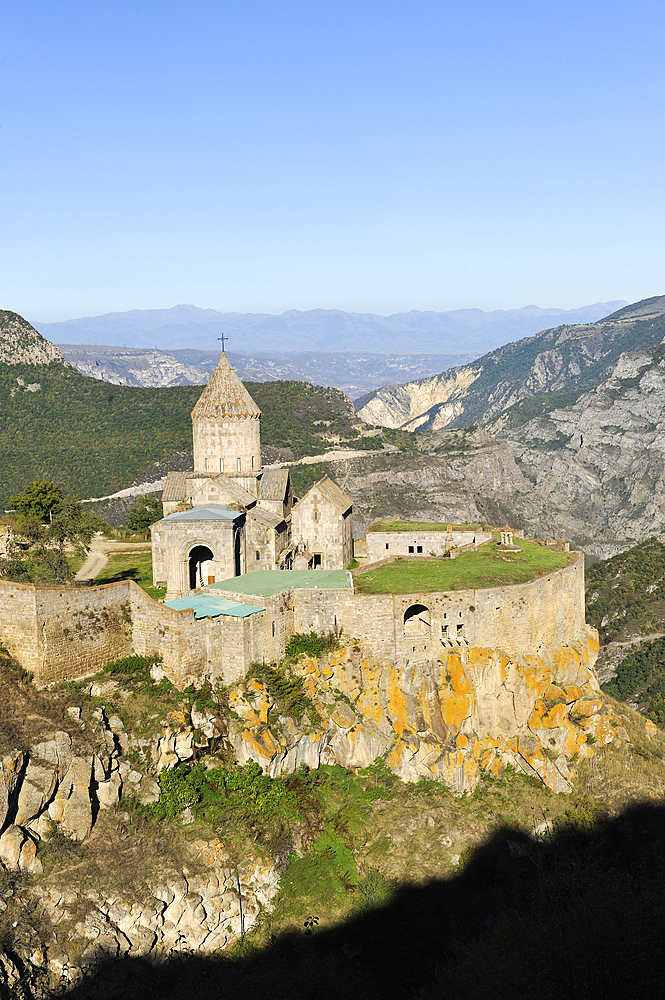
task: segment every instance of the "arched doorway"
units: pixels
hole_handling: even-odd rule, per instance
[[[214,559],[213,553],[207,546],[201,545],[197,545],[189,552],[189,581],[190,591],[203,586],[208,582],[203,579],[202,567],[204,563]]]
[[[431,614],[429,609],[423,604],[415,604],[406,609],[404,616],[404,632],[405,636],[422,636],[429,637],[431,629]]]

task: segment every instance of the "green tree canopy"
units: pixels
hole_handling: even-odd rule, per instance
[[[99,526],[101,520],[86,510],[81,502],[75,497],[63,497],[59,489],[51,484],[44,484],[61,494],[49,512],[49,521],[45,523],[26,501],[16,518],[17,537],[11,544],[7,555],[0,559],[0,577],[18,582],[45,583],[70,581],[73,575],[69,557],[83,557],[89,549],[92,536]],[[25,498],[28,494],[29,487],[20,496]]]
[[[163,517],[163,507],[161,502],[153,495],[146,495],[137,497],[128,514],[127,523],[130,529],[138,533],[146,533],[151,525]]]
[[[41,479],[31,482],[21,493],[11,497],[10,502],[19,514],[25,517],[34,517],[42,521],[46,521],[63,498],[62,490],[56,485],[49,481]]]

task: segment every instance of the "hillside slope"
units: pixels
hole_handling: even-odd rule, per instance
[[[527,398],[546,393],[572,391],[580,393],[597,385],[610,374],[623,352],[642,348],[647,349],[659,344],[665,335],[665,296],[657,296],[629,306],[593,324],[557,327],[497,349],[469,365],[403,385],[385,387],[370,397],[356,401],[359,416],[367,422],[394,428],[417,430],[488,423],[504,410]]]
[[[59,484],[64,491],[84,498],[104,496],[144,480],[144,470],[176,453],[189,452],[192,446],[191,411],[202,390],[201,385],[164,388],[145,388],[111,385],[83,376],[74,369],[56,360],[35,369],[33,362],[0,365],[0,509],[7,508],[10,497],[35,478],[45,477]],[[262,440],[267,456],[291,459],[328,450],[328,439],[356,439],[355,418],[350,400],[339,390],[311,386],[302,382],[246,383],[262,411]],[[151,469],[152,480],[162,476],[168,467],[168,461],[157,474]],[[366,444],[382,445],[371,437]]]
[[[582,544],[595,540],[616,541],[616,550],[665,530],[665,347],[659,344],[655,347],[626,353],[616,363],[610,375],[594,389],[580,395],[575,401],[559,399],[560,407],[551,398],[542,414],[530,416],[536,402],[531,400],[504,414],[494,426],[511,450],[524,475],[531,481],[545,502],[560,508],[562,526]]]
[[[65,363],[63,356],[57,347],[45,339],[34,327],[18,314],[7,310],[0,310],[0,363],[7,364],[26,364],[35,366],[46,365],[54,361]]]

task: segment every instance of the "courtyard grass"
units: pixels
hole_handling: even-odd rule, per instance
[[[125,551],[110,555],[107,563],[95,579],[95,584],[115,582],[128,579],[132,579],[151,597],[156,600],[165,596],[166,588],[157,588],[153,587],[152,568],[152,555],[150,550],[138,549],[134,551]]]
[[[533,541],[517,539],[521,552],[498,552],[492,542],[473,552],[464,552],[453,559],[398,559],[394,562],[354,576],[354,587],[356,594],[434,592],[474,589],[525,583],[537,577],[565,566],[575,557],[575,553],[562,553],[544,547]]]

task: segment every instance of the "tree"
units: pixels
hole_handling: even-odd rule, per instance
[[[56,485],[46,480],[36,480],[25,487],[23,493],[11,497],[10,502],[20,516],[28,518],[34,517],[43,522],[50,518],[53,511],[62,499],[62,490]]]
[[[151,525],[163,517],[163,507],[161,502],[153,495],[150,494],[137,497],[128,514],[127,523],[131,530],[140,533],[146,533]]]
[[[99,525],[99,519],[84,508],[80,500],[74,497],[62,497],[61,492],[59,499],[48,511],[50,520],[45,524],[39,517],[37,503],[31,508],[29,500],[24,501],[16,519],[16,530],[22,541],[13,540],[6,557],[0,559],[0,576],[18,582],[46,583],[71,581],[73,575],[70,562],[70,556],[84,557],[89,549],[92,536]],[[49,486],[60,493],[59,488],[43,483],[32,484],[19,497],[28,498],[31,486],[40,486],[39,490],[34,491],[37,497],[47,495],[47,491],[40,487]]]

